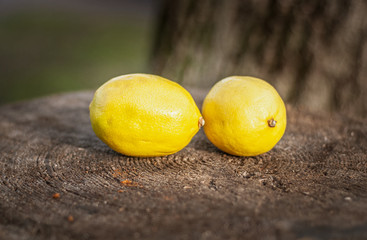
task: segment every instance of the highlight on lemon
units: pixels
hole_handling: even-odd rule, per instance
[[[103,84],[95,93],[89,108],[92,127],[96,135],[106,144],[114,150],[125,155],[146,157],[155,156],[160,156],[172,154],[181,150],[190,142],[192,138],[204,124],[204,121],[199,110],[190,93],[178,84],[174,82],[159,76],[146,74],[129,74],[116,77]]]
[[[206,122],[204,127],[204,131],[209,140],[217,147],[223,151],[230,154],[240,156],[255,156],[267,152],[273,148],[282,137],[286,128],[286,109],[282,99],[274,87],[265,81],[257,78],[245,76],[233,76],[224,79],[215,84],[205,98],[202,109],[203,116]]]

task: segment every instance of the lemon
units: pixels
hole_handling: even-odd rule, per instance
[[[272,149],[284,134],[286,126],[286,110],[283,101],[275,89],[268,83],[260,79],[252,77],[237,76],[233,76],[224,79],[215,84],[206,97],[203,104],[202,112],[206,123],[204,127],[204,131],[209,140],[217,147],[223,151],[233,155],[244,156],[255,156],[266,152]]]
[[[184,148],[198,131],[203,124],[203,120],[199,110],[192,97],[185,89],[178,84],[167,79],[158,76],[146,74],[131,74],[120,76],[112,79],[101,86],[96,92],[89,108],[92,127],[96,135],[113,150],[128,156],[161,156],[175,153]]]

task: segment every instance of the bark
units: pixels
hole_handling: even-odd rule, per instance
[[[361,0],[352,1],[344,0],[331,1],[321,0],[271,0],[267,1],[247,0],[231,0],[225,1],[205,0],[199,1],[191,0],[167,1],[163,3],[152,56],[152,68],[154,72],[189,86],[210,87],[222,78],[232,75],[249,75],[262,78],[274,85],[287,103],[300,104],[314,110],[339,111],[358,116],[367,116],[367,46],[367,1]]]
[[[225,154],[214,147],[200,131],[185,149],[170,156],[151,158],[133,158],[118,154],[107,147],[95,136],[90,125],[88,107],[92,97],[92,92],[80,92],[42,98],[27,102],[16,103],[0,107],[0,239],[201,239],[365,239],[367,232],[367,125],[362,121],[337,114],[331,115],[317,114],[288,106],[288,127],[283,138],[271,152],[255,157],[237,157]],[[206,92],[190,89],[200,107]]]

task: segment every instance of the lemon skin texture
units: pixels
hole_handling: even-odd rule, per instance
[[[184,148],[198,131],[203,121],[200,112],[191,95],[182,87],[178,84],[167,79],[158,76],[146,74],[131,74],[120,76],[112,79],[105,83],[96,91],[93,99],[89,107],[91,124],[96,135],[106,144],[114,150],[125,155],[132,156],[148,157],[153,156],[160,156],[172,154]]]
[[[283,101],[276,90],[268,83],[260,79],[251,77],[239,76],[233,76],[224,79],[215,84],[206,97],[203,103],[202,111],[205,122],[204,131],[209,140],[217,147],[223,151],[230,154],[240,156],[255,156],[266,152],[272,149],[284,134],[286,127],[286,109]]]

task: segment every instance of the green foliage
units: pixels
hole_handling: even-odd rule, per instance
[[[94,89],[110,78],[117,75],[134,72],[142,72],[146,70],[151,38],[151,24],[141,17],[131,17],[103,14],[96,16],[89,13],[38,10],[11,13],[0,18],[0,103],[30,98],[52,93],[85,89]]]

